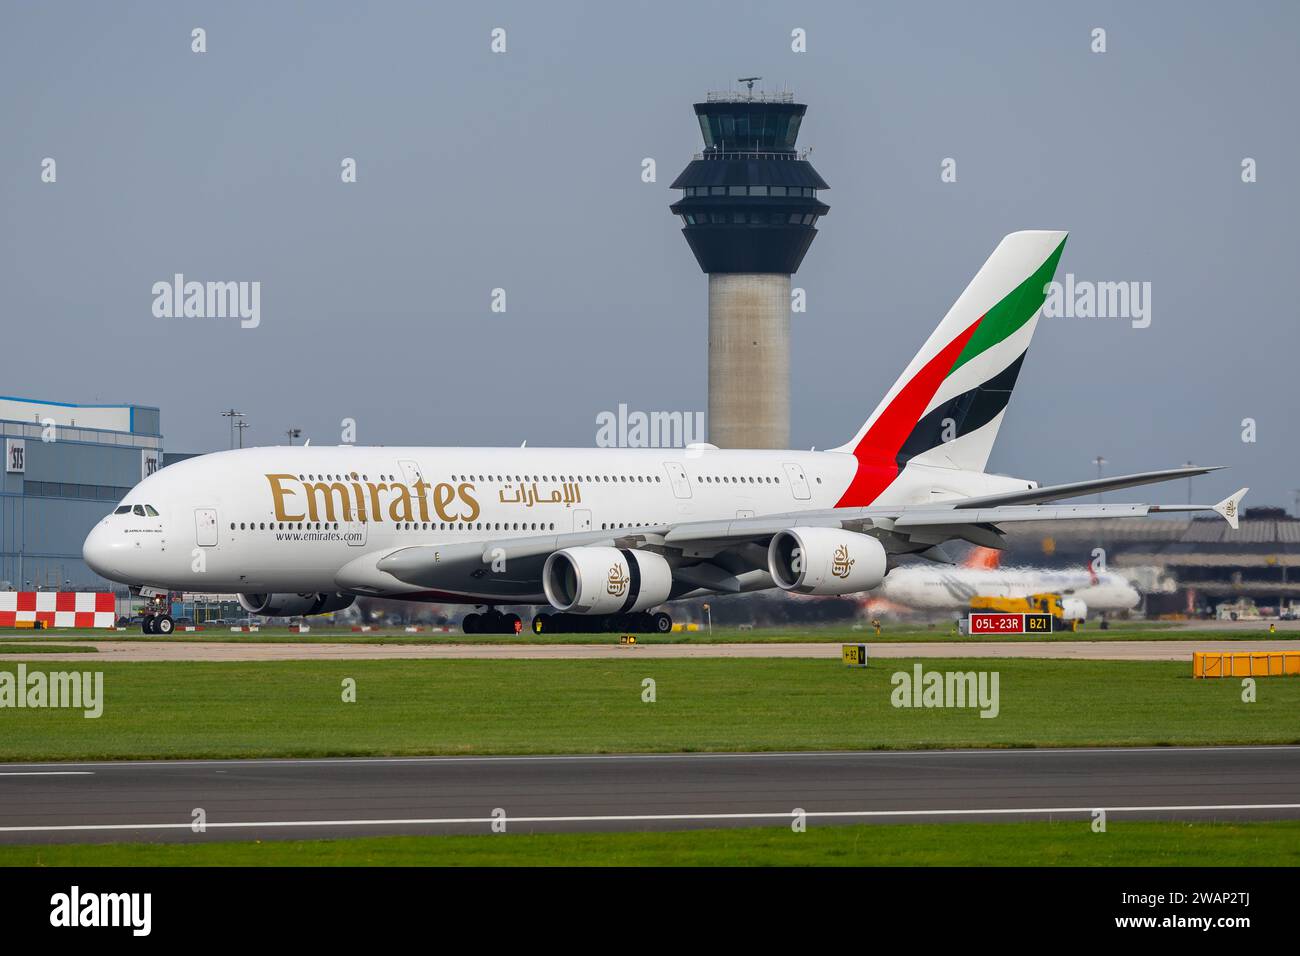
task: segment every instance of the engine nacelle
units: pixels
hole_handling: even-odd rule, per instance
[[[548,557],[543,568],[543,586],[548,600],[558,611],[579,614],[601,615],[642,611],[664,602],[668,598],[672,585],[672,571],[667,561],[657,553],[610,547],[577,547],[554,552]]]
[[[796,527],[783,530],[773,536],[768,550],[769,570],[776,584],[787,591],[816,595],[844,595],[877,588],[882,582],[888,569],[885,550],[877,539],[868,535],[822,527]]]
[[[271,617],[292,617],[332,612],[346,609],[354,603],[356,596],[333,593],[245,594],[240,593],[237,598],[244,609],[252,614]]]

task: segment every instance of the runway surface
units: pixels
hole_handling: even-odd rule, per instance
[[[202,761],[0,765],[0,842],[220,841],[440,833],[491,833],[494,820],[511,832],[673,829],[706,826],[789,825],[798,807],[807,812],[807,824],[1070,819],[1089,826],[1095,810],[1106,809],[1108,819],[1197,819],[1246,820],[1300,818],[1300,747],[1171,748],[503,757]],[[194,833],[195,811],[202,809],[207,831]]]
[[[840,642],[792,643],[639,644],[632,646],[612,644],[530,644],[524,639],[515,644],[416,644],[183,642],[103,641],[56,641],[60,644],[93,645],[99,653],[59,653],[3,654],[0,662],[23,660],[103,662],[448,659],[544,659],[799,658],[840,659]],[[942,642],[873,643],[867,636],[846,637],[844,643],[868,643],[870,656],[880,658],[1056,658],[1102,660],[1173,660],[1190,662],[1192,651],[1226,651],[1241,652],[1275,650],[1300,651],[1300,642],[1293,640],[1249,640],[1101,641],[1051,640],[1028,642]]]

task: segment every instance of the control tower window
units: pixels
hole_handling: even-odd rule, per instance
[[[746,186],[730,186],[728,189],[728,195],[733,196],[742,196],[746,195]]]
[[[787,187],[783,186],[772,186],[770,189],[770,195],[776,197],[785,197],[787,194]]]
[[[749,196],[768,196],[768,186],[749,186]]]

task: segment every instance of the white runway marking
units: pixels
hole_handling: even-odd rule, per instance
[[[82,775],[93,775],[93,771],[18,771],[14,772],[6,771],[0,771],[0,776],[59,776]]]
[[[361,827],[490,824],[503,820],[507,823],[562,823],[727,821],[732,820],[790,820],[796,817],[791,811],[748,813],[650,814],[628,815],[483,817],[286,821],[207,822],[205,829],[343,827]],[[1243,804],[1239,805],[1197,805],[1163,806],[953,809],[804,812],[802,816],[809,819],[968,816],[1026,814],[1038,815],[1091,814],[1102,809],[1109,814],[1131,812],[1202,812],[1270,810],[1300,810],[1300,804]],[[0,832],[50,832],[193,829],[191,822],[169,823],[101,824],[0,827]]]

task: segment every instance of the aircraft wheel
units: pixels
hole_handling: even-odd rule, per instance
[[[480,633],[479,628],[481,617],[478,613],[471,613],[464,616],[462,623],[462,629],[465,634],[475,634]]]
[[[143,618],[141,624],[141,631],[145,634],[151,634],[155,633],[154,626],[155,618],[151,615]]]
[[[175,625],[173,619],[167,615],[157,617],[154,624],[155,633],[163,635],[169,635],[173,633]]]
[[[671,632],[672,628],[672,620],[670,616],[663,612],[657,612],[652,617],[652,632],[660,634],[665,634]]]

